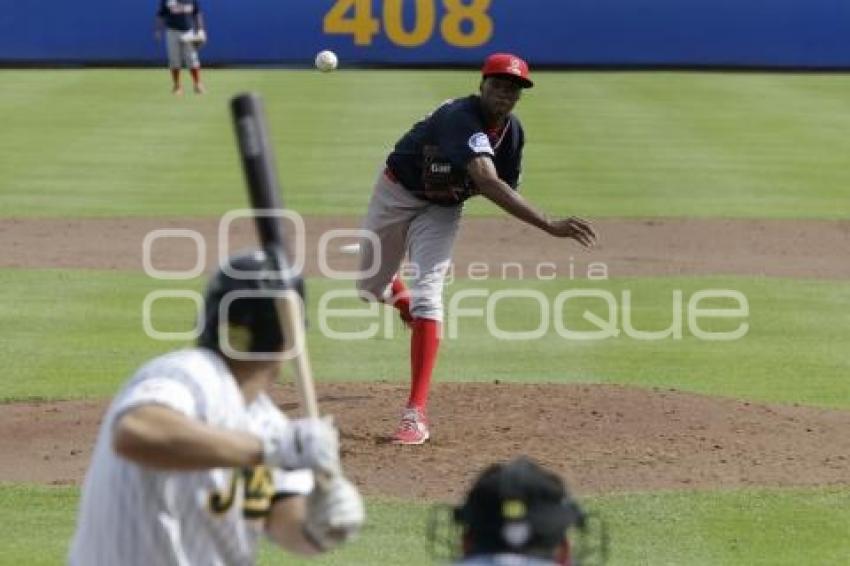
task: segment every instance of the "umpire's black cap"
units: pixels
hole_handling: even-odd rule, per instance
[[[477,479],[463,504],[454,510],[455,521],[462,525],[467,535],[468,555],[504,552],[515,552],[525,554],[550,551],[564,540],[570,526],[584,527],[585,513],[571,497],[564,483],[559,476],[544,469],[526,457],[520,457],[507,463],[490,466]]]

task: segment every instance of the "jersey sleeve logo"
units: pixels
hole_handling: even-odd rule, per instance
[[[487,135],[481,132],[478,132],[469,137],[468,144],[470,148],[474,153],[479,154],[485,153],[491,155],[494,153]]]

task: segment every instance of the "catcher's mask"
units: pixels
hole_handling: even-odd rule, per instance
[[[491,465],[479,476],[462,504],[451,509],[451,521],[440,521],[440,511],[432,512],[429,535],[435,556],[448,547],[451,556],[437,556],[441,558],[453,558],[504,553],[520,554],[551,560],[559,545],[566,542],[570,552],[567,564],[574,566],[605,563],[607,556],[607,532],[602,521],[588,515],[570,495],[561,479],[526,457],[519,457],[507,463]]]
[[[281,264],[284,260],[283,256],[273,250],[252,250],[231,256],[219,269],[209,282],[205,293],[203,329],[198,339],[198,345],[235,357],[234,353],[275,355],[283,349],[284,343],[274,297],[283,292],[297,292],[303,300],[304,293],[303,280],[299,277],[286,279]]]

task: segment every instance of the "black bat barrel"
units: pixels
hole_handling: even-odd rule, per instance
[[[246,93],[235,96],[231,101],[231,108],[245,180],[248,186],[251,204],[255,210],[280,211],[283,206],[274,153],[271,142],[262,98],[257,93]],[[284,240],[279,218],[257,215],[255,218],[261,244],[265,248],[285,249]]]

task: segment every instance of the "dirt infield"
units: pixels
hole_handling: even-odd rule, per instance
[[[397,447],[386,442],[396,422],[395,404],[386,401],[404,398],[404,387],[382,383],[320,385],[322,409],[336,416],[343,432],[343,455],[347,471],[366,493],[409,498],[454,500],[477,472],[494,461],[525,453],[564,473],[579,492],[592,493],[628,490],[766,486],[850,485],[850,412],[763,404],[663,390],[652,390],[606,385],[437,384],[431,401],[434,439],[424,447]],[[79,401],[4,405],[0,411],[0,454],[0,481],[79,484],[88,462],[105,402]],[[292,388],[278,388],[273,395],[287,412],[297,413]]]
[[[525,278],[544,277],[587,278],[590,263],[603,264],[609,277],[699,275],[729,275],[845,279],[850,277],[850,221],[683,219],[607,220],[594,222],[600,234],[600,245],[590,253],[571,241],[558,240],[509,218],[465,218],[456,246],[454,273],[459,277],[484,270],[492,277],[515,278],[520,271]],[[214,219],[171,219],[128,218],[122,219],[0,219],[0,238],[5,243],[0,253],[0,267],[113,269],[134,271],[142,269],[142,241],[154,229],[186,229],[198,231],[206,244],[205,265],[208,272],[217,264],[218,221]],[[194,266],[197,254],[193,241],[185,237],[152,245],[152,265],[158,269],[187,270]],[[348,217],[306,218],[306,274],[318,276],[317,245],[321,235],[334,228],[357,228],[359,219]],[[254,245],[254,227],[244,221],[233,223],[231,250]],[[354,258],[340,254],[339,246],[347,242],[342,238],[331,241],[327,248],[328,264],[335,269],[354,268]]]
[[[580,492],[749,486],[850,485],[850,412],[753,403],[666,390],[650,390],[608,385],[512,385],[493,383],[435,385],[431,410],[435,437],[426,447],[400,448],[385,442],[397,419],[396,402],[404,397],[405,386],[384,383],[320,384],[322,408],[337,415],[342,428],[345,466],[367,493],[431,499],[454,499],[476,471],[491,462],[524,452],[563,472]],[[723,275],[850,279],[850,221],[680,220],[605,220],[596,222],[602,244],[590,253],[507,219],[466,219],[458,241],[454,276],[463,277],[486,270],[491,277],[545,277],[586,278],[592,261],[611,278],[630,276]],[[203,256],[206,272],[216,264],[217,221],[209,219],[75,219],[0,220],[0,267],[142,270],[142,240],[154,228],[197,230],[208,244]],[[0,404],[0,481],[79,484],[87,464],[106,401]],[[191,269],[198,254],[190,238],[152,246],[151,262],[159,269]],[[357,227],[356,218],[307,218],[307,275],[318,275],[316,244],[327,229]],[[242,221],[232,229],[232,250],[254,244],[253,227]],[[353,258],[338,252],[345,239],[337,239],[328,248],[328,264],[337,269],[353,268]],[[294,392],[280,387],[274,395],[287,411]]]

